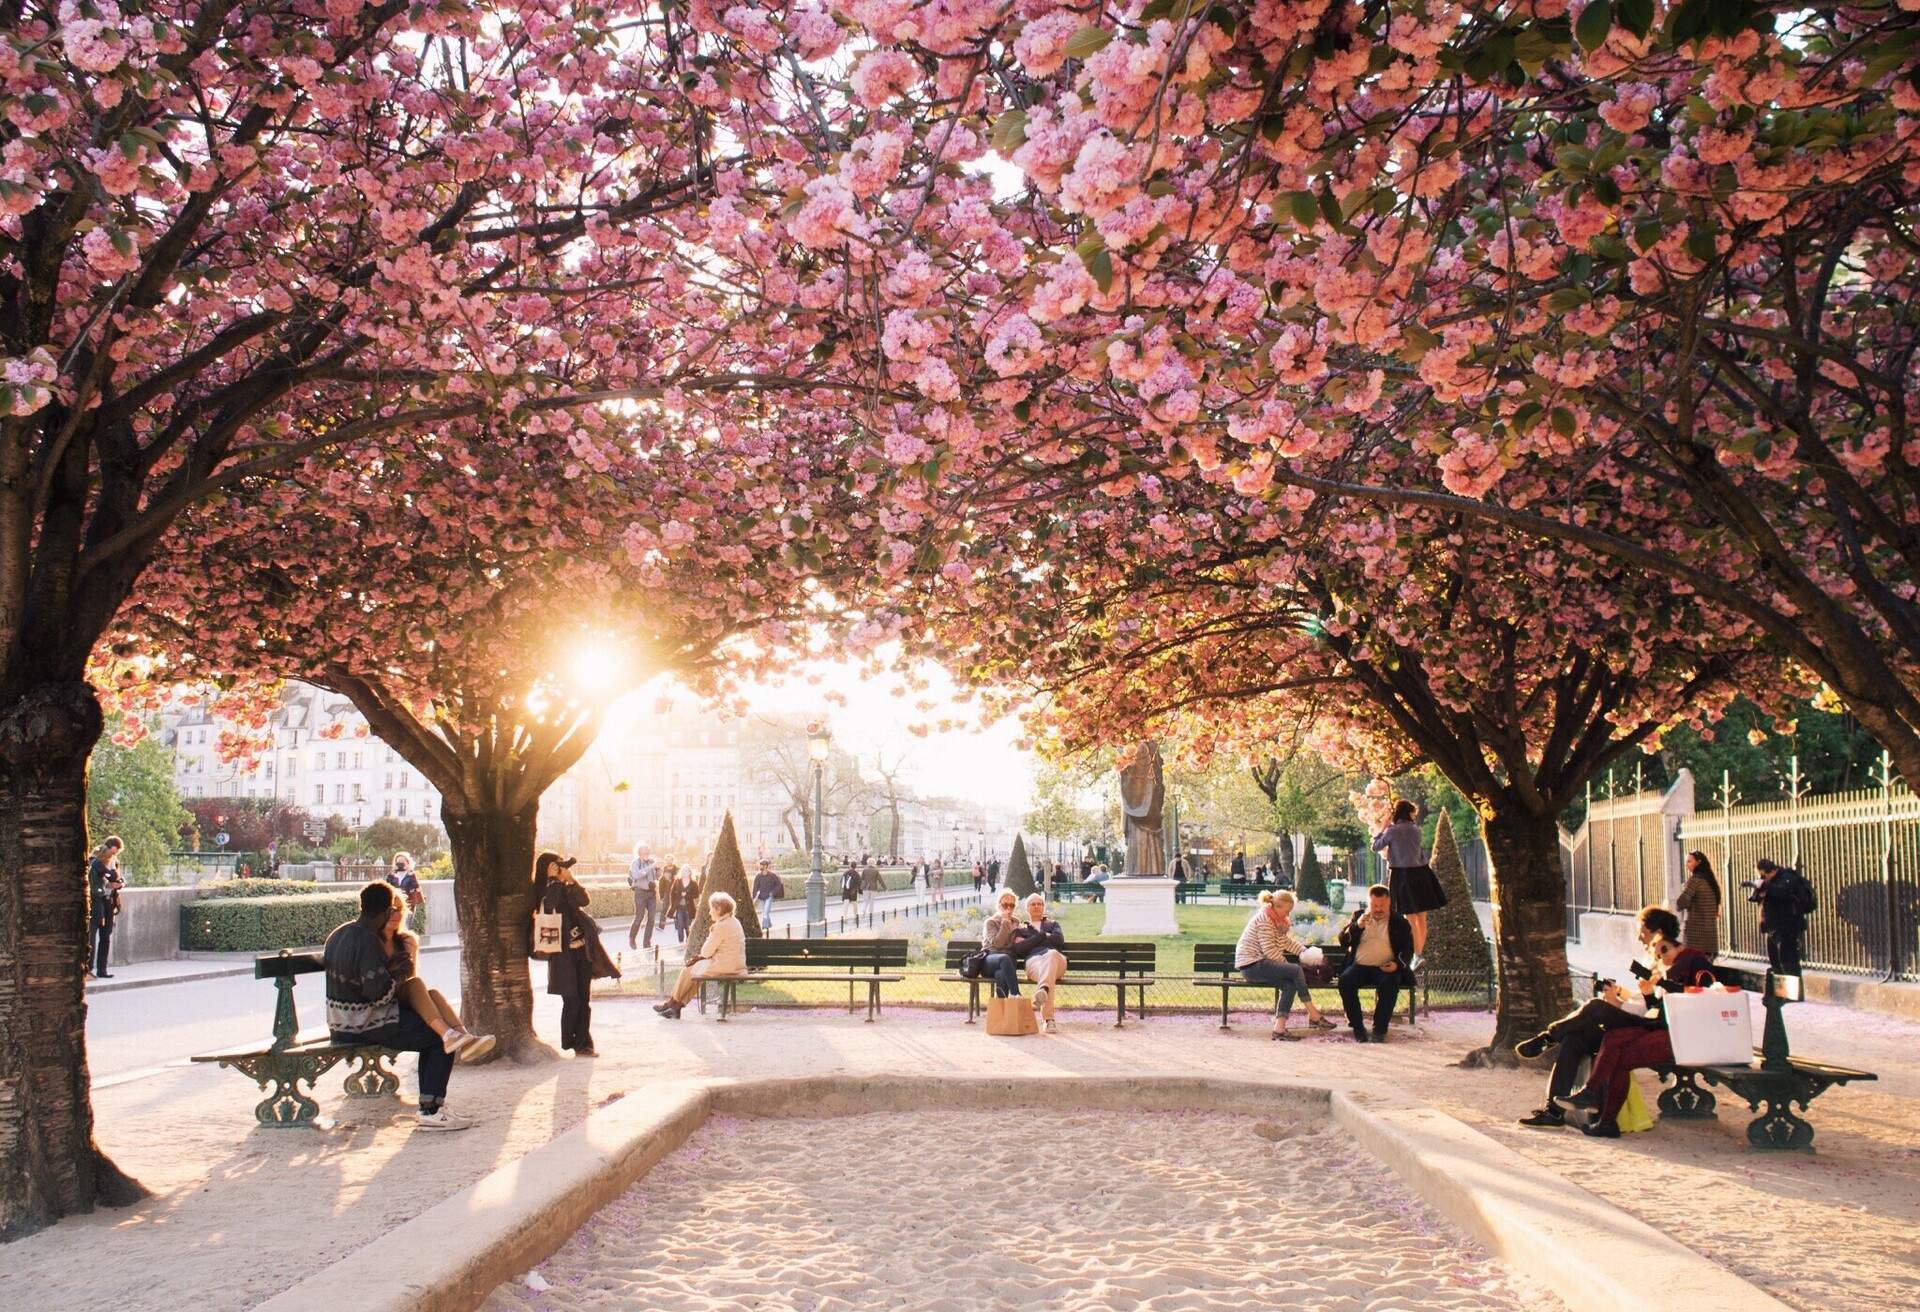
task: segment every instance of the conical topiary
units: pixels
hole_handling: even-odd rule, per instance
[[[1478,919],[1448,812],[1443,809],[1439,814],[1430,865],[1448,898],[1447,905],[1428,914],[1428,936],[1425,948],[1426,968],[1450,973],[1459,972],[1481,979],[1490,967],[1489,947]]]
[[[1322,867],[1313,838],[1309,836],[1305,845],[1305,850],[1300,866],[1297,893],[1301,901],[1325,905],[1329,902],[1330,894]]]
[[[1017,835],[1005,870],[1004,887],[1009,888],[1023,901],[1034,892],[1036,888],[1022,837]]]
[[[690,927],[685,950],[688,958],[698,954],[712,923],[708,900],[710,893],[723,890],[734,898],[737,916],[748,939],[763,937],[737,840],[730,810],[726,815],[700,888],[695,917]]]

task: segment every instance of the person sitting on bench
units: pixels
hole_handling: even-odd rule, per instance
[[[1293,1040],[1300,1036],[1288,1030],[1289,1013],[1296,994],[1305,1006],[1311,1027],[1329,1029],[1335,1028],[1313,1002],[1299,958],[1305,948],[1291,932],[1291,918],[1296,902],[1295,895],[1287,891],[1262,891],[1259,896],[1260,906],[1246,924],[1236,946],[1235,966],[1249,983],[1279,988],[1272,1039]]]
[[[1616,1119],[1629,1091],[1632,1070],[1665,1065],[1674,1061],[1670,1033],[1664,1023],[1637,1027],[1614,1027],[1603,1036],[1585,1086],[1554,1102],[1584,1132],[1597,1137],[1619,1137]],[[1668,987],[1677,992],[1703,975],[1712,976],[1711,962],[1702,954],[1663,936],[1652,944],[1657,963],[1655,983],[1663,993]]]
[[[1649,1019],[1649,1000],[1654,993],[1656,973],[1636,962],[1633,971],[1639,978],[1637,989],[1608,981],[1595,997],[1537,1034],[1514,1045],[1517,1055],[1530,1059],[1543,1055],[1550,1047],[1556,1050],[1544,1105],[1519,1120],[1522,1125],[1537,1128],[1560,1128],[1566,1120],[1556,1100],[1570,1094],[1579,1082],[1581,1067],[1596,1054],[1607,1031],[1616,1028],[1635,1028],[1663,1024],[1656,1013]],[[1636,918],[1638,942],[1658,961],[1652,946],[1661,939],[1677,943],[1682,935],[1677,914],[1655,904],[1644,907]]]
[[[1374,987],[1376,995],[1371,1042],[1386,1043],[1388,1027],[1402,987],[1412,987],[1413,932],[1407,917],[1393,910],[1391,889],[1382,883],[1369,888],[1369,906],[1357,912],[1339,934],[1339,944],[1348,951],[1350,964],[1340,973],[1338,986],[1355,1042],[1370,1041],[1358,995],[1360,988]]]
[[[403,1005],[414,1010],[441,1039],[445,1048],[463,1063],[476,1061],[490,1053],[497,1044],[493,1036],[469,1032],[455,1010],[440,991],[429,988],[418,974],[418,937],[405,927],[407,903],[397,902],[384,928],[383,941],[387,949],[389,969]]]
[[[1045,896],[1035,891],[1026,900],[1027,921],[1016,928],[1011,949],[1014,957],[1023,963],[1028,978],[1035,984],[1034,1009],[1042,1017],[1044,1032],[1055,1033],[1054,990],[1059,979],[1066,973],[1069,963],[1066,955],[1064,934],[1059,924],[1046,916]]]
[[[678,1019],[687,1003],[698,991],[702,980],[715,977],[743,975],[747,969],[744,930],[737,916],[737,907],[733,896],[718,890],[709,896],[711,924],[700,954],[687,961],[667,998],[653,1009],[669,1019]]]
[[[418,1080],[419,1098],[417,1128],[430,1131],[454,1131],[468,1129],[473,1121],[450,1111],[446,1105],[448,1077],[456,1059],[443,1040],[413,1008],[402,1002],[389,965],[383,931],[397,910],[404,917],[406,904],[398,890],[382,880],[361,888],[359,917],[333,930],[324,947],[328,1027],[334,1043],[383,1047],[419,1053]]]
[[[994,996],[1002,998],[1020,996],[1018,966],[1011,950],[1018,923],[1016,912],[1018,903],[1016,894],[1011,889],[1002,889],[996,899],[997,911],[987,917],[983,925],[981,940],[982,950],[987,953],[984,974],[994,982]]]

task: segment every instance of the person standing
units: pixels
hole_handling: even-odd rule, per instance
[[[847,903],[853,903],[853,915],[855,920],[860,919],[860,868],[853,864],[853,857],[846,857],[846,864],[840,867],[840,914],[843,921],[847,915]]]
[[[90,910],[89,925],[93,977],[100,979],[113,978],[108,969],[111,939],[121,906],[121,891],[124,881],[118,869],[118,861],[124,847],[123,840],[116,835],[107,837],[90,857],[87,869]]]
[[[869,857],[862,868],[860,877],[861,907],[871,927],[877,903],[877,897],[884,887],[883,877],[875,860]]]
[[[678,942],[684,945],[691,922],[694,916],[699,892],[700,882],[691,862],[681,866],[676,880],[673,913],[673,918]]]
[[[402,851],[392,855],[387,882],[401,892],[406,902],[409,912],[424,905],[424,895],[415,867],[415,860],[410,853]]]
[[[594,978],[619,976],[601,943],[599,926],[587,912],[589,894],[571,874],[577,859],[549,851],[539,854],[534,869],[535,904],[542,912],[561,915],[561,950],[547,959],[548,970],[547,993],[562,998],[561,1045],[583,1059],[597,1056],[591,1033],[590,987]]]
[[[659,867],[644,845],[637,847],[629,869],[628,882],[633,892],[634,912],[629,928],[629,948],[636,947],[636,936],[640,937],[639,947],[650,948],[655,919],[658,886],[660,875]]]
[[[1391,823],[1373,838],[1372,848],[1376,853],[1385,849],[1390,872],[1389,882],[1393,912],[1406,918],[1411,929],[1413,949],[1410,967],[1417,968],[1421,962],[1427,937],[1427,913],[1445,906],[1448,897],[1429,865],[1418,822],[1418,810],[1413,802],[1402,799],[1394,804]]]
[[[1378,883],[1370,888],[1368,906],[1356,912],[1337,937],[1340,945],[1348,951],[1350,963],[1338,978],[1338,986],[1355,1042],[1370,1041],[1358,997],[1359,988],[1373,987],[1376,995],[1371,1042],[1384,1043],[1400,989],[1412,986],[1413,937],[1408,919],[1393,908],[1391,889]]]
[[[1673,905],[1682,921],[1681,944],[1710,958],[1718,957],[1720,949],[1719,921],[1723,890],[1709,860],[1703,852],[1693,850],[1686,858],[1687,879]]]
[[[1776,974],[1801,975],[1801,949],[1807,919],[1818,906],[1812,884],[1798,870],[1780,866],[1764,856],[1755,861],[1756,879],[1743,885],[1750,890],[1749,901],[1760,906],[1760,928],[1765,935],[1770,969]]]
[[[783,892],[783,881],[774,871],[769,860],[761,859],[752,890],[752,894],[759,911],[763,934],[771,935],[772,928],[771,918],[774,902]]]
[[[976,896],[980,895],[985,886],[985,868],[977,859],[972,866],[972,883]]]
[[[1236,851],[1230,862],[1229,877],[1236,882],[1244,882],[1247,877],[1246,861],[1243,851]]]

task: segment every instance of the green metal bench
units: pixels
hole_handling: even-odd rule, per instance
[[[1194,985],[1203,988],[1218,988],[1221,993],[1221,1029],[1230,1028],[1230,995],[1233,989],[1264,989],[1273,993],[1277,1012],[1279,987],[1275,985],[1254,984],[1242,978],[1234,965],[1237,943],[1196,943],[1194,947]],[[1338,976],[1348,963],[1349,955],[1345,948],[1330,944],[1321,948],[1325,958],[1323,967],[1307,972],[1310,987],[1337,989]],[[1416,978],[1412,987],[1402,987],[1407,1001],[1407,1019],[1410,1024],[1417,1020],[1418,988]],[[1340,1009],[1337,1003],[1331,1010],[1338,1014]],[[1372,991],[1371,985],[1362,987],[1362,991]]]
[[[1097,902],[1103,902],[1106,884],[1098,881],[1055,881],[1051,886],[1051,895],[1056,901],[1067,902],[1079,897],[1087,897]]]
[[[864,984],[868,990],[866,1021],[871,1023],[879,1016],[882,984],[902,981],[910,947],[907,939],[824,938],[816,939],[749,939],[746,943],[747,975],[708,978],[700,983],[699,1008],[705,1013],[707,985],[718,986],[719,1020],[724,1021],[738,1008],[737,991],[741,984],[784,982],[846,982],[849,990],[849,1013],[855,1009],[855,988]]]
[[[311,1092],[320,1076],[344,1060],[355,1063],[345,1082],[348,1096],[367,1098],[398,1095],[399,1077],[387,1063],[398,1051],[383,1046],[334,1042],[325,1029],[300,1034],[293,994],[296,976],[325,971],[321,953],[284,951],[255,958],[255,978],[274,980],[278,997],[270,1045],[193,1056],[191,1061],[237,1069],[271,1092],[254,1109],[258,1122],[266,1128],[294,1128],[311,1124],[319,1113],[318,1103],[298,1086],[305,1082]]]
[[[1081,940],[1067,944],[1068,970],[1057,986],[1113,987],[1116,991],[1116,1028],[1125,1026],[1128,989],[1136,990],[1138,1018],[1145,1019],[1144,991],[1155,983],[1157,945],[1151,941]],[[992,988],[991,978],[969,979],[957,973],[963,958],[981,949],[978,939],[951,940],[946,944],[944,981],[969,984],[968,1023],[974,1024],[981,1012],[980,993],[982,987]]]
[[[1657,1073],[1676,1082],[1657,1097],[1661,1114],[1679,1119],[1705,1119],[1714,1116],[1718,1099],[1698,1081],[1720,1086],[1747,1102],[1750,1111],[1758,1111],[1764,1101],[1767,1109],[1747,1125],[1749,1144],[1763,1150],[1810,1149],[1814,1138],[1813,1125],[1792,1112],[1795,1105],[1802,1111],[1828,1088],[1853,1082],[1878,1080],[1875,1073],[1792,1056],[1782,1015],[1787,1002],[1801,1000],[1800,978],[1716,965],[1715,972],[1723,982],[1760,993],[1765,1013],[1762,1045],[1754,1050],[1755,1060],[1745,1065],[1667,1065],[1655,1068]]]

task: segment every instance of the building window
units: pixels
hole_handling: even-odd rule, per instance
[[[344,751],[340,751],[336,753],[336,769],[343,770],[347,768],[348,754]]]
[[[346,787],[344,783],[337,783],[335,786],[335,793],[334,800],[336,804],[344,804],[346,801]]]
[[[392,799],[388,799],[384,802],[383,809],[383,814],[391,817],[394,813]]]
[[[324,804],[325,800],[325,788],[324,784],[316,784],[314,787],[314,804]]]
[[[408,813],[408,803],[406,797],[402,797],[398,800],[397,811],[397,815],[402,818],[406,817]]]
[[[316,769],[324,770],[326,765],[326,756],[324,752],[316,752],[315,755],[314,765]]]

